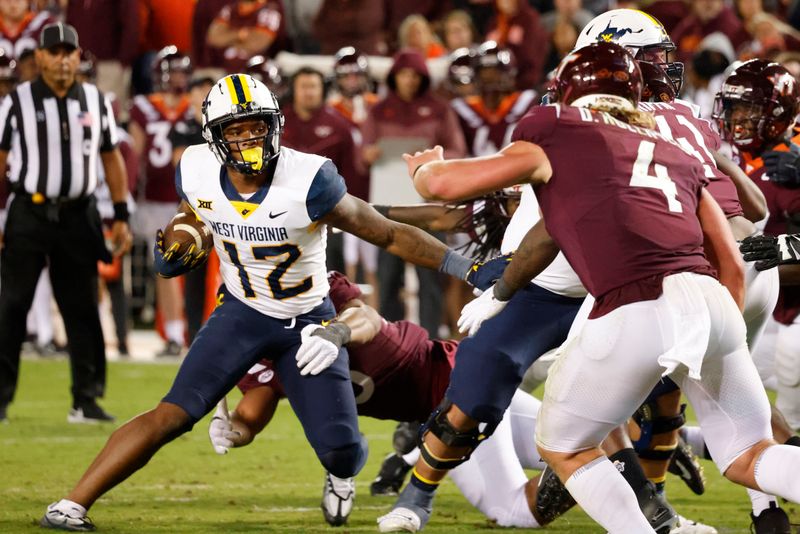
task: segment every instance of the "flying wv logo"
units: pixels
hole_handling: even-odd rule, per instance
[[[611,22],[609,22],[607,28],[600,33],[597,40],[601,42],[616,42],[617,40],[630,33],[641,33],[643,29],[636,31],[630,28],[623,28],[619,29],[611,26]]]

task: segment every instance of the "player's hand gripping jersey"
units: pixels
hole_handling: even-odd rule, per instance
[[[589,292],[598,297],[593,316],[598,316],[626,303],[657,298],[661,293],[661,281],[667,274],[687,271],[711,274],[713,270],[703,254],[703,236],[696,213],[701,191],[707,182],[702,165],[679,145],[656,132],[628,125],[604,113],[581,108],[552,105],[537,108],[522,119],[513,139],[537,143],[546,153],[554,171],[551,180],[537,192],[548,230]],[[575,155],[576,147],[580,147],[580,158]]]
[[[238,299],[266,315],[285,320],[305,313],[321,303],[328,292],[325,261],[326,227],[315,223],[338,203],[346,192],[343,180],[330,160],[281,147],[273,179],[247,199],[240,196],[231,183],[226,172],[207,145],[197,145],[188,148],[181,159],[176,175],[176,189],[213,233],[215,249],[221,261],[221,271],[227,290]]]

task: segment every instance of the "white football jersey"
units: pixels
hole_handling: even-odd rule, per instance
[[[531,184],[524,184],[522,188],[522,193],[519,206],[512,217],[506,229],[501,247],[501,253],[505,254],[516,250],[527,233],[540,219],[539,205]],[[557,294],[570,297],[585,297],[588,293],[563,254],[560,251],[558,255],[548,267],[532,280],[535,284]]]
[[[181,195],[213,233],[214,245],[220,260],[222,278],[228,291],[238,299],[264,314],[281,319],[288,319],[308,312],[320,304],[329,291],[326,266],[326,226],[315,222],[329,210],[319,210],[320,202],[332,207],[345,195],[344,183],[329,159],[281,147],[273,181],[248,198],[241,197],[229,181],[227,174],[207,145],[195,145],[188,148],[182,156],[176,177],[176,187]]]

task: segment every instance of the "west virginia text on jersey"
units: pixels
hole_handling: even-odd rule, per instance
[[[273,178],[251,196],[245,198],[236,191],[227,174],[207,145],[198,145],[187,148],[176,171],[176,189],[213,232],[215,249],[221,260],[221,272],[228,291],[244,303],[267,315],[281,319],[288,319],[308,312],[321,303],[328,292],[325,261],[326,227],[315,223],[335,206],[346,192],[344,182],[333,164],[326,158],[281,148]],[[213,209],[201,209],[201,198],[204,206],[213,205]]]

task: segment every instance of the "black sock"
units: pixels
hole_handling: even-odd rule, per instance
[[[649,482],[639,462],[636,452],[631,448],[627,448],[619,451],[608,458],[617,468],[636,494],[638,498],[646,489]]]
[[[415,469],[414,469],[411,476],[410,483],[419,489],[426,492],[433,493],[438,487],[440,483],[431,483],[431,481],[423,480],[417,473]]]
[[[800,446],[800,436],[794,435],[789,438],[785,443],[787,445],[796,446]]]

